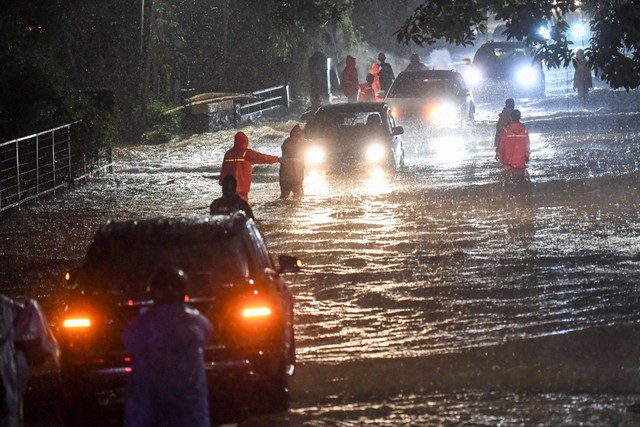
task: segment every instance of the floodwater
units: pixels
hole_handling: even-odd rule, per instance
[[[516,100],[531,135],[532,151],[528,182],[505,181],[493,156],[494,123],[503,102],[480,103],[475,124],[448,129],[426,129],[414,122],[405,122],[406,168],[395,177],[357,180],[309,176],[305,183],[306,196],[300,201],[279,201],[278,165],[256,165],[250,200],[259,225],[274,256],[286,253],[302,258],[305,271],[290,279],[295,299],[295,328],[299,365],[291,383],[291,411],[251,420],[245,424],[262,426],[521,425],[640,425],[640,415],[628,408],[640,401],[640,117],[639,95],[595,91],[589,110],[579,109],[574,99],[555,95],[539,101]],[[223,153],[231,145],[234,131],[221,131],[159,146],[122,147],[115,150],[115,173],[0,217],[0,285],[9,295],[37,297],[53,318],[64,297],[60,276],[82,256],[92,234],[106,220],[206,214],[209,201],[221,194],[216,180]],[[255,150],[275,155],[295,120],[256,123],[243,129]]]

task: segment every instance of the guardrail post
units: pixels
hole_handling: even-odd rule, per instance
[[[21,199],[20,195],[21,191],[20,184],[20,174],[19,153],[19,144],[17,140],[15,144],[16,160],[16,175],[17,191],[17,195],[18,207],[20,207],[20,203]]]
[[[55,162],[55,137],[53,132],[52,134],[52,169],[53,189],[53,194],[55,194],[56,187],[56,183]]]
[[[71,129],[69,124],[67,127],[67,139],[68,161],[68,169],[69,185],[71,186],[74,182],[72,173],[72,169],[71,148]]]
[[[285,87],[286,99],[286,106],[288,110],[290,107],[290,85],[288,84],[287,83]]]

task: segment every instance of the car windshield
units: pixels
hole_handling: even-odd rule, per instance
[[[509,44],[507,45],[489,45],[482,48],[477,53],[475,61],[484,61],[482,60],[500,62],[520,61],[532,57],[525,45],[517,45]]]
[[[115,240],[103,245],[95,251],[79,275],[78,280],[83,289],[95,294],[107,293],[120,295],[128,299],[148,299],[146,289],[149,278],[158,266],[173,266],[181,268],[188,276],[188,294],[193,297],[211,295],[215,288],[230,283],[243,283],[250,274],[246,248],[241,235],[237,234],[214,241],[174,242],[160,238],[151,240],[137,239],[128,239],[124,242]]]
[[[327,138],[334,138],[338,140],[359,140],[361,136],[365,135],[367,129],[375,129],[376,132],[383,132],[385,128],[384,125],[385,121],[378,112],[372,111],[337,111],[320,111],[305,128],[305,134],[310,138],[324,137]],[[372,125],[377,123],[376,128]]]
[[[413,73],[404,73],[400,75],[391,88],[388,97],[395,98],[415,98],[437,96],[452,94],[453,88],[452,80],[447,76],[431,76],[421,73]]]

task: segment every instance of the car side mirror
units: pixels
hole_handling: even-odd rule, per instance
[[[279,263],[279,267],[278,272],[279,274],[292,273],[296,273],[300,271],[302,264],[301,260],[296,257],[291,256],[287,255],[280,255],[278,259]]]
[[[392,136],[395,136],[400,135],[404,133],[404,128],[401,126],[397,126],[392,129]]]

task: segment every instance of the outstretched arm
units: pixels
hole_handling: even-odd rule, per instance
[[[279,162],[279,157],[265,154],[249,149],[246,153],[245,160],[253,164],[271,164]]]

